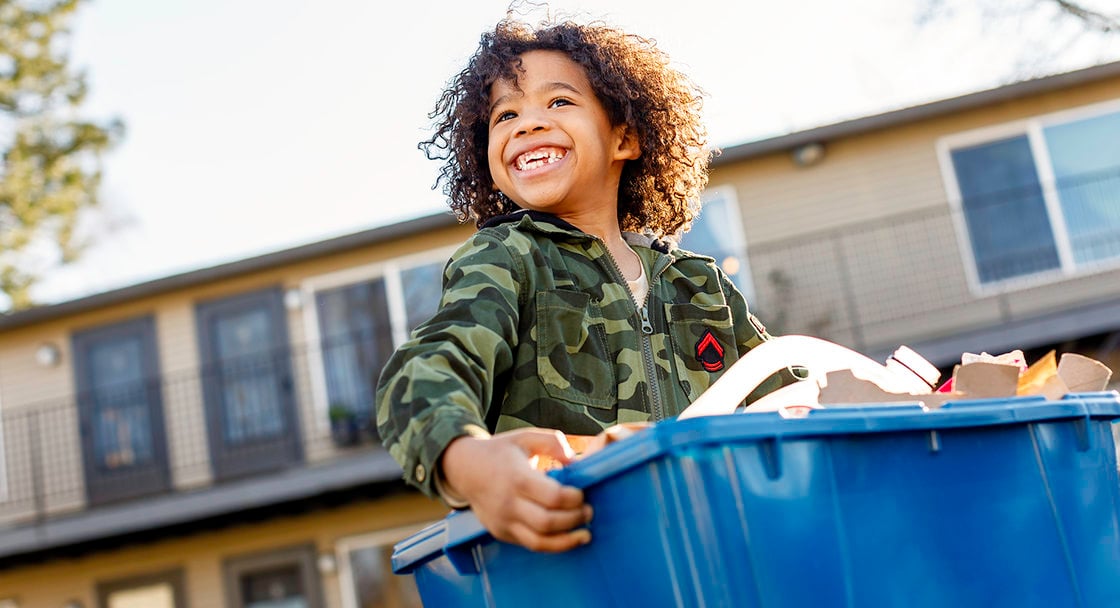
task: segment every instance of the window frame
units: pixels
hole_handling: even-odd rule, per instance
[[[307,587],[306,591],[309,608],[322,608],[326,606],[323,594],[322,578],[318,566],[318,549],[312,542],[296,545],[270,548],[247,554],[237,555],[225,558],[222,562],[222,578],[227,605],[231,608],[244,608],[240,593],[240,575],[249,572],[294,564],[299,567],[300,576]]]
[[[970,292],[978,298],[1027,289],[1087,275],[1097,274],[1120,268],[1120,258],[1078,265],[1074,262],[1073,252],[1051,160],[1044,133],[1046,128],[1120,112],[1120,98],[1027,117],[941,136],[934,142],[945,193],[947,197]],[[1030,149],[1059,261],[1058,268],[984,283],[980,280],[976,258],[966,220],[963,200],[951,154],[958,148],[979,145],[1017,136],[1026,136]]]
[[[433,263],[445,263],[458,246],[454,245],[397,257],[381,262],[372,263],[308,277],[302,280],[297,287],[304,305],[302,309],[304,332],[307,345],[309,373],[314,423],[320,432],[330,430],[329,401],[324,358],[321,345],[322,338],[319,327],[319,314],[316,297],[319,292],[379,279],[384,280],[394,350],[408,338],[407,319],[401,275],[406,270]]]
[[[360,608],[354,593],[354,581],[353,570],[349,557],[351,551],[364,549],[390,547],[404,539],[437,522],[428,521],[422,523],[398,527],[362,534],[340,538],[335,543],[335,558],[338,565],[338,581],[342,608]]]
[[[181,567],[167,570],[96,582],[96,598],[98,608],[109,608],[109,595],[115,592],[161,583],[169,583],[172,589],[175,608],[184,608],[188,607],[187,598],[187,592],[184,582],[185,578]]]
[[[749,244],[747,239],[742,216],[742,208],[739,202],[737,188],[731,184],[722,184],[715,186],[709,186],[701,193],[701,217],[704,212],[703,208],[710,202],[716,199],[722,199],[726,201],[729,217],[729,228],[732,233],[732,238],[738,240],[741,245],[742,253],[740,276],[744,279],[744,285],[735,284],[748,303],[753,307],[756,293],[749,257]],[[717,267],[721,260],[716,260]]]

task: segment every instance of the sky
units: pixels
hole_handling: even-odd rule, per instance
[[[104,158],[103,209],[85,224],[95,243],[77,265],[49,270],[33,294],[40,303],[53,303],[443,211],[445,196],[432,188],[440,163],[427,160],[416,144],[430,135],[429,113],[448,79],[463,67],[484,32],[507,13],[507,0],[436,0],[390,3],[374,0],[93,0],[82,5],[72,23],[71,64],[86,72],[91,92],[80,113],[95,120],[122,119],[126,136]],[[1027,76],[1055,73],[1120,58],[1120,37],[1076,36],[1044,12],[985,15],[972,0],[744,0],[684,2],[677,0],[553,0],[547,10],[583,19],[598,19],[651,38],[707,92],[704,116],[713,144],[724,147],[989,88]],[[944,8],[932,17],[918,5],[932,1]],[[536,22],[543,14],[539,7],[526,18]],[[1035,0],[1002,0],[1023,5]]]

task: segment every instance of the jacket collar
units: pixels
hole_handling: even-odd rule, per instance
[[[551,214],[531,210],[519,209],[511,213],[493,217],[479,228],[483,229],[513,223],[545,233],[556,234],[561,234],[572,237],[595,238],[569,223]],[[673,241],[659,239],[651,234],[642,234],[631,232],[623,232],[623,236],[628,244],[652,249],[667,255],[677,247]]]

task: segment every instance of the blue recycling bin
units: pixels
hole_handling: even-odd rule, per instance
[[[787,419],[775,414],[745,414],[665,421],[552,473],[563,482],[582,488],[595,511],[591,544],[563,554],[539,554],[492,539],[469,511],[456,512],[396,545],[392,560],[395,573],[414,576],[426,607],[566,608],[656,606],[761,608],[848,607],[1120,607],[1120,487],[1111,421],[1120,417],[1120,395],[1114,392],[1073,394],[1057,402],[1034,397],[954,402],[929,412],[916,405],[883,405],[816,410],[803,419]]]

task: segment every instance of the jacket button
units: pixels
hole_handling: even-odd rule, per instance
[[[414,470],[414,476],[416,481],[421,483],[425,481],[426,475],[426,470],[423,464],[417,464]]]

